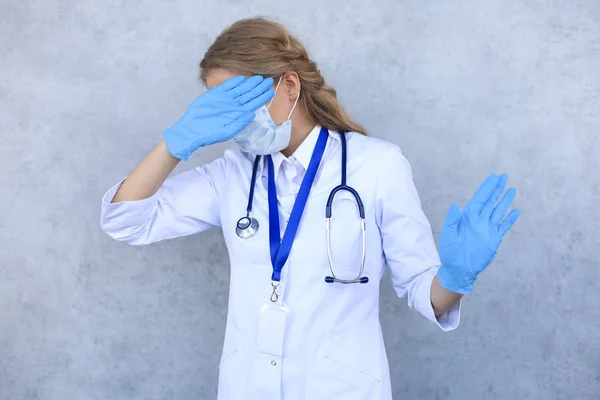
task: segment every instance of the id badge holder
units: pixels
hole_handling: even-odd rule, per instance
[[[287,317],[289,313],[289,309],[278,302],[274,302],[267,300],[262,305],[260,309],[260,317],[258,330],[257,353],[254,358],[251,376],[251,398],[264,399],[281,399],[281,391],[284,335]]]
[[[277,357],[281,357],[283,353],[283,344],[287,317],[289,313],[289,308],[278,302],[273,302],[268,300],[261,306],[260,315],[260,321],[259,325],[257,349],[259,353],[272,355]]]
[[[278,289],[279,285],[279,281],[271,281],[272,293],[269,299],[264,302],[260,308],[260,315],[259,319],[256,355],[254,358],[251,375],[252,379],[251,398],[270,399],[281,399],[282,395],[281,390],[282,378],[283,348],[286,325],[286,321],[289,313],[289,308],[283,305]]]

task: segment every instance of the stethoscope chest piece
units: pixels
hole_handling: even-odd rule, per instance
[[[257,220],[254,217],[246,216],[239,219],[236,225],[236,233],[239,237],[244,239],[249,238],[255,235],[258,230],[259,225]]]

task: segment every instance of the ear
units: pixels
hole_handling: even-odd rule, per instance
[[[285,90],[285,95],[290,102],[294,102],[296,99],[301,88],[300,79],[296,71],[288,71],[283,74],[281,85],[280,84],[280,88]]]

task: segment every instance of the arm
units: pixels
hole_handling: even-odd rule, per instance
[[[144,159],[131,173],[120,186],[111,203],[126,201],[133,201],[145,199],[150,197],[156,193],[181,160],[172,156],[168,149],[163,139]]]
[[[180,160],[187,160],[198,148],[229,140],[243,129],[254,117],[254,110],[265,104],[273,97],[272,80],[256,76],[249,78],[239,76],[230,79],[200,96],[192,103],[182,118],[174,125],[164,131],[164,139],[132,172],[126,179],[109,190],[102,199],[101,228],[113,238],[132,244],[147,244],[157,241],[196,233],[220,224],[218,193],[213,178],[222,181],[226,171],[226,162],[223,158],[204,166],[167,179]]]
[[[273,96],[274,92],[270,87],[273,83],[272,78],[264,79],[260,75],[247,79],[242,76],[237,76],[210,90],[196,99],[177,123],[164,131],[164,139],[132,172],[119,189],[112,202],[129,201],[145,199],[156,193],[163,183],[181,160],[186,161],[197,148],[229,140],[243,129],[254,117],[254,110],[267,103]]]
[[[224,182],[227,171],[227,160],[224,156],[213,162],[170,177],[165,180],[157,172],[147,171],[153,158],[160,149],[156,149],[136,168],[137,176],[131,177],[109,189],[102,200],[101,219],[101,227],[112,238],[134,245],[142,245],[201,232],[215,226],[220,226],[219,188],[221,182]],[[151,175],[154,181],[144,182],[144,175]],[[121,199],[116,198],[117,191]]]
[[[440,265],[440,261],[428,220],[422,210],[419,197],[413,182],[410,166],[398,147],[393,146],[383,158],[385,167],[379,177],[376,198],[377,219],[381,234],[384,254],[390,269],[393,286],[399,297],[406,297],[411,308],[427,319],[437,324],[444,330],[451,330],[457,328],[460,317],[460,297],[448,292],[439,286],[436,276]]]

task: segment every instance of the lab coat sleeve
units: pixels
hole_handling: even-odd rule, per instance
[[[112,238],[134,245],[142,245],[164,240],[198,233],[216,226],[220,226],[220,216],[218,195],[211,175],[219,176],[223,174],[224,159],[219,159],[211,163],[168,178],[154,195],[148,198],[136,201],[111,202],[123,181],[108,190],[102,199],[101,218],[101,228]]]
[[[393,287],[400,298],[407,297],[409,306],[425,318],[435,323],[445,331],[453,330],[458,326],[460,317],[460,303],[455,306],[445,314],[436,319],[430,298],[431,285],[440,265],[440,259],[434,242],[430,225],[421,207],[420,200],[413,182],[410,165],[397,146],[392,146],[387,155],[378,182],[376,197],[377,218],[381,234],[384,254],[390,269]]]

